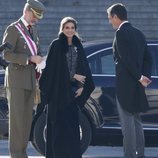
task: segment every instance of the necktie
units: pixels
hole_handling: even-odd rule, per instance
[[[30,34],[32,39],[33,39],[33,33],[32,26],[30,25],[27,26],[28,30],[29,34]]]

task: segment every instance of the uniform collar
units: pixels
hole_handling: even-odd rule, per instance
[[[25,20],[23,16],[20,18],[26,28],[27,28],[28,24],[29,25],[27,21]]]

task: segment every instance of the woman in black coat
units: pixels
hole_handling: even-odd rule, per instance
[[[45,68],[40,79],[40,88],[42,92],[46,97],[48,105],[47,116],[47,127],[46,150],[46,158],[81,158],[80,143],[79,121],[78,110],[82,108],[92,92],[94,88],[91,73],[89,67],[84,50],[80,41],[77,35],[77,24],[76,20],[70,17],[65,17],[61,22],[59,34],[59,37],[53,41],[50,45],[47,59]]]

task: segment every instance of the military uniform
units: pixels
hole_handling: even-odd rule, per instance
[[[35,65],[33,64],[29,64],[29,57],[32,56],[31,52],[24,37],[16,27],[17,24],[19,24],[27,36],[31,38],[35,43],[37,47],[37,55],[40,55],[39,46],[39,39],[36,27],[33,27],[32,36],[28,32],[25,19],[22,16],[19,20],[9,25],[4,33],[3,42],[8,42],[12,45],[12,49],[6,49],[4,52],[4,58],[10,63],[6,69],[5,76],[5,86],[7,90],[7,96],[9,108],[9,146],[10,150],[11,158],[27,158],[26,149],[29,138],[31,126],[32,119],[32,115],[34,103],[34,95],[36,82],[36,78]],[[28,0],[26,4],[31,10],[34,16],[39,19],[43,18],[43,13],[45,9],[44,5],[40,2],[35,0]]]

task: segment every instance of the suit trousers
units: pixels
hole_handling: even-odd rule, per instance
[[[34,102],[34,91],[21,89],[13,88],[7,88],[7,96],[9,108],[9,149],[11,157],[12,158],[27,158],[26,150],[29,139],[31,127],[32,119],[33,108]]]
[[[118,111],[121,123],[122,129],[123,138],[124,154],[124,158],[135,158],[139,157],[144,156],[144,145],[145,147],[144,138],[144,133],[141,121],[140,115],[139,113],[133,114],[130,113],[124,110],[121,106],[118,100],[117,98],[117,103]]]

